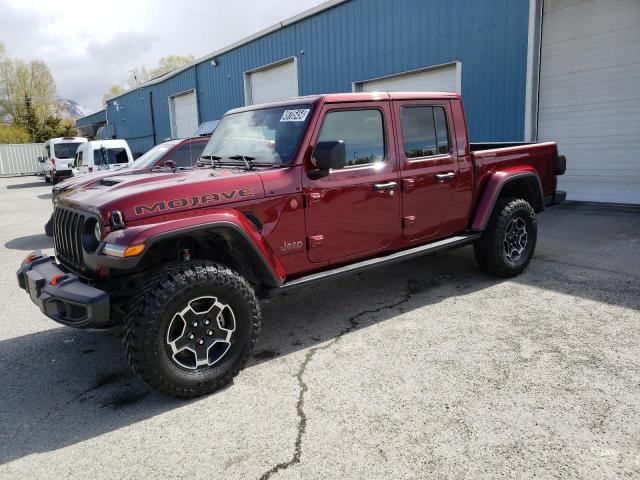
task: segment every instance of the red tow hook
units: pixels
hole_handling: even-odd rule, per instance
[[[49,283],[49,285],[54,287],[56,286],[62,281],[67,278],[67,275],[63,274],[55,274],[51,279]]]
[[[29,264],[33,263],[36,259],[40,258],[40,256],[35,254],[30,254],[25,258],[25,262],[28,264]]]

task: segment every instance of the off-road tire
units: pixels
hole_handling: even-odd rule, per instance
[[[146,382],[161,393],[180,398],[191,398],[211,393],[229,384],[244,366],[259,334],[261,317],[260,307],[254,291],[248,282],[237,273],[220,264],[204,261],[190,261],[172,264],[161,268],[132,299],[124,323],[123,342],[128,362],[134,371]],[[225,302],[233,309],[235,330],[231,338],[231,345],[218,363],[193,370],[188,370],[177,365],[167,350],[167,332],[175,315],[193,300],[205,295],[212,296]]]
[[[481,269],[487,273],[497,276],[507,278],[516,276],[523,272],[528,265],[534,253],[537,239],[537,224],[534,210],[526,200],[518,198],[499,197],[487,225],[480,239],[475,242],[474,249],[476,260]],[[515,260],[510,259],[506,253],[504,244],[506,230],[511,221],[519,219],[520,217],[526,226],[527,240],[526,247],[520,256]]]
[[[47,176],[46,171],[44,174],[44,179],[46,183],[50,183],[51,182],[51,178]]]
[[[44,229],[45,233],[45,235],[49,237],[53,237],[53,216],[51,216],[45,225]]]

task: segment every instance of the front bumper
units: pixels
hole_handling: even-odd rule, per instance
[[[30,294],[31,299],[46,316],[61,324],[77,328],[108,328],[110,324],[110,299],[108,293],[85,284],[79,277],[60,268],[53,257],[43,256],[40,251],[34,251],[22,263],[16,274],[19,286]]]
[[[73,171],[71,170],[52,170],[51,176],[55,179],[68,178],[72,177],[73,175]]]

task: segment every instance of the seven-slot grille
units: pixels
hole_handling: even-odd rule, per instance
[[[84,270],[83,255],[82,236],[84,223],[90,216],[58,205],[55,209],[54,220],[54,242],[56,253],[62,263],[77,270]]]

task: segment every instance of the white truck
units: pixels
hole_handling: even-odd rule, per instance
[[[125,140],[117,139],[115,140],[103,140],[91,141],[80,145],[76,152],[73,167],[73,176],[79,176],[89,174],[100,171],[109,170],[117,170],[129,166],[133,161],[133,157],[129,147]]]
[[[38,158],[39,162],[43,164],[43,170],[45,181],[48,182],[52,181],[54,184],[58,181],[65,178],[71,177],[73,174],[72,168],[76,152],[79,146],[88,142],[87,138],[81,137],[62,137],[48,140],[44,143],[45,156]]]

